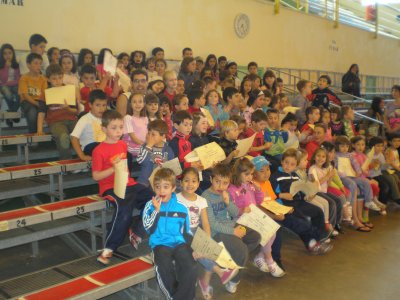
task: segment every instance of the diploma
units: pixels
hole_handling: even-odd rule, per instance
[[[349,158],[345,157],[339,157],[338,160],[338,172],[344,174],[349,177],[356,177],[356,174],[352,166]]]
[[[130,90],[131,84],[131,80],[129,76],[124,73],[121,69],[117,68],[116,71],[117,75],[118,73],[119,79],[118,84],[121,86],[124,92],[129,92]]]
[[[275,201],[271,201],[271,200],[269,201],[263,201],[260,206],[275,214],[276,215],[283,215],[288,213],[292,211],[294,209],[291,207],[285,206]]]
[[[319,185],[317,181],[311,182],[313,181],[309,181],[299,180],[293,182],[290,187],[290,194],[294,196],[295,195],[299,192],[303,192],[306,196],[313,196],[319,192]]]
[[[45,96],[46,104],[49,105],[55,104],[60,105],[65,105],[65,103],[70,106],[76,106],[76,87],[73,85],[67,85],[63,86],[50,88],[45,90]]]
[[[168,168],[172,170],[176,176],[178,176],[182,174],[182,169],[178,159],[177,157],[169,161],[164,162],[162,165],[163,166],[158,166],[155,168],[154,169],[149,178],[149,180],[150,184],[154,191],[154,184],[153,186],[154,177],[155,173],[162,168]]]
[[[207,144],[197,148],[188,154],[184,158],[186,162],[193,162],[200,161],[205,169],[207,169],[211,168],[214,164],[222,161],[226,159],[226,156],[223,150],[217,143],[213,142],[208,144]]]
[[[209,110],[208,110],[204,108],[200,108],[201,112],[204,114],[207,119],[208,123],[210,127],[215,127],[215,122]]]
[[[292,106],[286,106],[288,107],[284,107],[282,110],[285,115],[289,113],[296,114],[296,112],[301,108]]]
[[[116,163],[115,166],[114,187],[114,192],[119,198],[124,199],[127,185],[128,179],[129,174],[127,166],[127,159],[123,159]]]
[[[216,260],[215,262],[220,266],[224,268],[232,269],[243,268],[243,267],[238,266],[232,258],[231,256],[225,247],[222,241],[218,243],[222,248],[221,252],[220,254]]]
[[[251,211],[248,213],[243,213],[237,221],[237,223],[248,227],[256,231],[261,235],[261,239],[260,243],[262,246],[266,244],[281,226],[277,223],[260,209],[253,204],[251,204],[250,207]]]
[[[367,158],[363,164],[362,167],[361,167],[364,172],[369,172],[369,166],[371,163],[375,154],[375,151],[373,146],[371,150],[367,155]]]
[[[102,142],[106,139],[106,135],[105,134],[101,128],[101,126],[98,122],[94,121],[92,123],[93,136],[95,141],[98,142]]]
[[[235,158],[241,157],[246,155],[250,148],[251,148],[256,135],[257,134],[253,134],[252,136],[241,140],[237,140],[237,145],[236,150],[239,150],[239,153]]]
[[[112,76],[115,76],[118,61],[117,60],[109,51],[106,51],[104,57],[103,65],[103,69],[107,72],[110,72]]]

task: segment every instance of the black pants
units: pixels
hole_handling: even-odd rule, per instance
[[[92,153],[95,148],[101,143],[98,142],[94,142],[92,143],[91,143],[85,146],[83,150],[84,154],[87,155],[92,156]]]
[[[195,294],[197,275],[197,267],[192,255],[192,251],[187,244],[182,244],[174,248],[163,246],[158,246],[153,249],[154,260],[154,264],[158,282],[161,289],[168,299],[180,300],[195,299]]]
[[[342,215],[343,205],[341,199],[336,196],[332,194],[319,192],[321,193],[317,193],[317,195],[323,198],[328,201],[329,205],[329,220],[331,225],[335,226],[341,223],[342,219]]]
[[[319,238],[319,234],[317,229],[312,226],[309,222],[292,214],[286,214],[284,220],[282,221],[277,221],[280,225],[287,228],[297,234],[303,242],[306,248],[308,249],[310,241],[314,239],[314,240],[318,240]]]
[[[390,186],[387,180],[383,175],[380,175],[373,178],[372,179],[378,182],[379,188],[379,201],[383,203],[387,203],[389,198],[391,198],[391,191]]]

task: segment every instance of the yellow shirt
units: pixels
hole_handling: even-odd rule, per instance
[[[26,74],[21,76],[19,83],[18,93],[21,97],[22,100],[27,100],[21,95],[26,94],[30,95],[34,100],[43,101],[44,101],[44,91],[47,87],[47,82],[46,78],[42,75],[36,76],[32,76],[28,74]]]

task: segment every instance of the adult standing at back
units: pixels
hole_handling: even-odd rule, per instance
[[[342,91],[349,94],[353,95],[357,97],[360,97],[360,90],[361,82],[359,76],[359,68],[357,64],[352,64],[349,69],[347,73],[343,75],[342,80]]]

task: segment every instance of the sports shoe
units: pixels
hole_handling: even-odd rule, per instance
[[[382,208],[385,209],[387,208],[387,205],[383,203],[376,199],[375,200],[374,202],[378,205],[376,206],[380,207],[382,210]]]
[[[382,208],[379,213],[384,216],[386,216],[387,215],[387,211],[383,208]]]
[[[278,277],[276,278],[282,277],[286,274],[278,265],[276,262],[274,262],[270,265],[268,265],[268,270],[269,268],[270,274],[274,277]]]
[[[129,236],[129,240],[132,246],[135,250],[138,250],[139,246],[142,241],[142,238],[137,235],[133,232],[131,228],[129,228],[128,232]]]
[[[97,258],[97,261],[104,265],[108,265],[110,263],[110,259],[112,256],[113,255],[113,251],[110,249],[105,248]]]
[[[339,234],[340,233],[336,230],[333,230],[331,234],[332,237],[337,237]]]
[[[366,207],[372,210],[377,211],[378,211],[379,213],[380,209],[375,203],[371,201],[372,202],[367,202],[363,205]]]
[[[238,284],[239,284],[239,282],[235,283],[231,281],[229,281],[226,285],[225,283],[225,288],[228,292],[232,294],[235,293],[236,293]]]
[[[265,260],[262,256],[258,255],[254,258],[253,263],[260,271],[265,272],[269,272],[268,266]]]
[[[238,274],[239,270],[238,268],[234,269],[227,269],[224,271],[222,276],[220,277],[222,284],[226,284],[233,278]]]
[[[203,281],[201,279],[197,281],[200,287],[203,297],[206,300],[211,300],[213,295],[213,287],[209,285],[208,285]]]
[[[316,243],[314,246],[309,248],[310,253],[313,255],[322,255],[326,253],[327,253],[332,250],[333,246],[333,245],[326,243]]]

